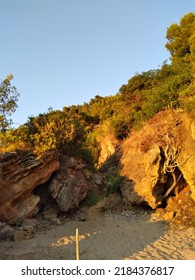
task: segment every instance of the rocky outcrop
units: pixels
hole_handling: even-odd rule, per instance
[[[159,171],[161,159],[160,150],[158,145],[154,144],[146,153],[135,151],[137,152],[132,152],[130,159],[131,163],[125,161],[124,157],[122,158],[125,165],[123,169],[123,175],[127,175],[130,180],[126,181],[122,189],[122,192],[125,198],[133,204],[144,204],[148,203],[150,206],[155,207],[156,203],[156,198],[153,194],[153,190],[159,180]],[[163,190],[159,190],[160,194]]]
[[[110,122],[106,121],[101,127],[100,125],[97,135],[96,140],[98,144],[99,150],[99,155],[98,159],[97,168],[99,168],[106,164],[107,161],[111,156],[115,154],[117,147],[119,142],[116,137],[113,133],[112,131]]]
[[[52,196],[57,203],[59,207],[62,212],[66,212],[78,206],[80,201],[81,201],[86,197],[88,190],[95,187],[96,185],[95,181],[97,181],[98,176],[95,176],[95,179],[93,179],[93,173],[86,169],[86,165],[80,160],[76,159],[72,157],[64,156],[61,162],[60,170],[55,173],[50,182],[49,191]]]
[[[6,154],[1,158],[0,165],[0,190],[1,194],[0,199],[0,221],[6,222],[12,224],[23,221],[27,217],[35,216],[41,208],[43,211],[43,217],[47,220],[60,224],[60,221],[57,216],[59,211],[66,212],[78,206],[80,202],[86,197],[88,190],[89,190],[102,184],[102,178],[100,173],[93,173],[87,169],[85,164],[80,160],[65,155],[59,160],[58,154],[52,152],[40,158],[36,158],[32,153],[25,154],[13,153]],[[20,231],[18,235],[22,235]]]
[[[54,171],[58,170],[59,166],[59,161],[58,156],[56,152],[52,152],[48,153],[42,157],[38,158],[31,153],[16,153],[8,153],[1,155],[0,164],[0,220],[12,223],[16,223],[18,221],[23,219],[31,214],[36,213],[37,210],[36,207],[40,199],[39,196],[32,194],[33,190],[39,185],[49,180]]]
[[[122,189],[122,193],[126,199],[128,201],[133,204],[146,204],[155,209],[169,196],[174,192],[179,192],[184,186],[189,185],[191,193],[191,197],[195,202],[195,148],[194,129],[195,117],[191,115],[188,115],[182,111],[174,111],[170,110],[161,112],[155,116],[138,132],[132,133],[123,145],[122,168],[122,175],[126,177],[126,181]]]
[[[111,156],[115,153],[117,144],[118,143],[117,140],[108,136],[105,136],[100,142],[99,140],[100,150],[100,155],[98,161],[98,167],[99,167],[106,162],[106,160],[110,158],[110,156]]]

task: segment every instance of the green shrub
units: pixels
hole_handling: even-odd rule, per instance
[[[87,195],[83,202],[86,206],[90,207],[91,206],[96,205],[99,200],[99,195],[97,191],[95,190],[90,190]]]
[[[110,176],[107,181],[107,195],[109,195],[113,193],[119,192],[123,182],[124,178],[122,176],[118,175],[110,175]]]
[[[100,149],[98,143],[96,139],[96,136],[95,131],[93,132],[89,132],[86,137],[85,146],[85,150],[87,151],[87,155],[91,163],[94,165],[98,162],[98,160],[100,153]]]

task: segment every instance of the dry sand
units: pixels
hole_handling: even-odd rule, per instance
[[[84,222],[74,220],[65,222],[64,224],[41,232],[37,232],[34,239],[20,241],[18,242],[0,242],[0,259],[64,259],[66,260],[75,259],[75,231],[78,227],[80,236],[80,259],[85,260],[110,260],[133,259],[141,259],[148,260],[155,259],[159,260],[163,259],[167,260],[176,259],[180,260],[187,259],[191,259],[195,260],[195,227],[180,230],[171,228],[163,221],[153,221],[149,213],[141,211],[137,213],[133,211],[129,214],[124,213],[120,214],[103,216],[97,209],[92,208],[88,214],[88,219]]]

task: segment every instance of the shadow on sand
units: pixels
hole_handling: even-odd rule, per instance
[[[165,222],[151,222],[147,216],[143,213],[133,220],[131,217],[122,217],[118,216],[114,217],[106,217],[98,215],[91,216],[89,220],[82,222],[75,221],[73,222],[68,222],[61,226],[57,226],[45,232],[37,233],[35,239],[21,241],[19,242],[5,242],[0,245],[0,259],[54,259],[75,260],[75,231],[78,227],[80,238],[80,260],[118,260],[126,258],[131,258],[132,255],[144,249],[148,245],[164,235],[167,227]]]

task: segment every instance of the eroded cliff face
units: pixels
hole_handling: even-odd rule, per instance
[[[98,161],[97,167],[99,168],[100,167],[116,152],[116,148],[118,143],[117,139],[112,135],[105,135],[105,137],[100,138],[99,136],[98,141],[100,148],[100,155]]]
[[[19,153],[11,153],[2,155],[0,162],[0,221],[6,222],[10,224],[14,224],[22,222],[25,218],[35,216],[39,211],[43,211],[44,214],[45,209],[55,207],[55,219],[58,212],[66,212],[78,206],[81,201],[85,198],[89,190],[97,187],[101,182],[101,175],[90,171],[82,160],[65,155],[60,157],[56,152],[49,152],[39,159],[31,153]]]
[[[99,173],[95,173],[88,170],[86,164],[81,160],[65,155],[61,155],[60,160],[57,152],[51,152],[38,159],[33,153],[12,153],[1,155],[0,162],[0,221],[11,223],[15,223],[35,214],[40,210],[43,204],[43,198],[40,194],[42,189],[46,190],[48,198],[55,200],[55,204],[61,212],[66,212],[78,206],[81,201],[86,197],[88,191],[95,188],[99,185],[106,185],[108,175],[114,174],[118,175],[118,169],[121,168],[121,175],[125,177],[124,183],[121,189],[124,199],[134,205],[148,205],[155,209],[170,201],[170,196],[180,193],[184,188],[183,197],[186,195],[191,199],[190,205],[194,204],[195,198],[195,117],[192,115],[188,115],[182,111],[172,111],[171,110],[161,112],[148,121],[139,132],[133,132],[125,141],[122,146],[122,157],[120,161],[121,148],[115,138],[106,136],[102,144],[102,152],[101,159],[103,164]]]
[[[40,158],[38,158],[31,153],[8,153],[1,156],[0,165],[0,220],[13,223],[23,219],[32,213],[36,213],[37,210],[36,207],[40,199],[38,195],[33,194],[33,190],[39,185],[44,183],[48,181],[51,176],[59,167],[59,155],[55,152],[51,152],[47,154]]]
[[[122,166],[122,175],[126,177],[126,181],[122,189],[122,193],[126,200],[133,204],[146,204],[154,209],[161,205],[173,192],[177,193],[188,184],[191,198],[195,201],[195,117],[192,115],[188,115],[182,111],[170,111],[163,111],[159,113],[146,123],[144,127],[138,132],[132,133],[124,143],[123,148],[123,155],[121,160]]]

